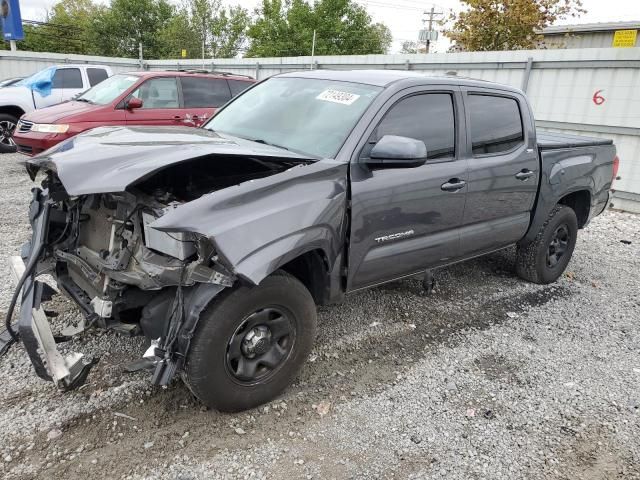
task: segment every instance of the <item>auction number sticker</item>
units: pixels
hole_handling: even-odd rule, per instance
[[[346,105],[351,105],[360,98],[360,95],[355,94],[348,92],[341,91],[332,89],[327,89],[318,95],[315,99]]]

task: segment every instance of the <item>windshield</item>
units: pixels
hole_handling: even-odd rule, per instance
[[[334,158],[354,126],[375,97],[382,89],[378,87],[355,83],[303,78],[275,77],[260,84],[244,93],[213,117],[203,128],[251,140],[282,147],[294,151],[321,158]]]
[[[114,75],[104,80],[81,95],[76,100],[102,105],[108,104],[112,102],[127,90],[141,78],[135,75]]]

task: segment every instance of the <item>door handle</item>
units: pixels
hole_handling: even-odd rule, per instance
[[[455,192],[461,189],[466,185],[466,181],[456,178],[452,178],[447,182],[441,185],[441,190],[449,192]]]
[[[522,181],[526,181],[527,180],[535,175],[535,172],[532,171],[527,169],[524,169],[516,174],[515,173],[515,178]]]
[[[175,121],[179,121],[183,120],[183,117],[178,115],[174,115],[176,116],[173,116],[173,118]]]

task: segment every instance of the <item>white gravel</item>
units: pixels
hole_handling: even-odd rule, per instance
[[[0,478],[134,478],[139,479],[288,478],[627,479],[640,478],[640,216],[609,211],[583,230],[567,274],[554,286],[537,286],[520,281],[514,274],[512,249],[437,272],[437,290],[431,297],[423,294],[418,279],[398,282],[352,296],[342,305],[321,308],[318,345],[297,383],[278,400],[253,411],[233,415],[204,410],[179,382],[167,389],[151,387],[147,374],[125,375],[118,365],[136,358],[143,349],[141,340],[93,331],[64,347],[102,356],[86,388],[63,394],[36,377],[20,345],[0,360]],[[0,254],[5,274],[1,280],[0,312],[5,313],[13,287],[5,262],[29,236],[26,213],[31,183],[13,154],[0,156],[0,200],[4,208]],[[78,312],[65,300],[57,300],[49,307],[60,312],[55,326],[77,319]]]

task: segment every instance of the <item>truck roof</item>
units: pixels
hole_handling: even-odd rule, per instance
[[[428,75],[418,72],[395,70],[312,70],[306,71],[284,73],[276,76],[283,77],[292,77],[322,79],[367,84],[375,86],[384,87],[400,82],[404,83],[408,86],[429,84],[440,85],[454,85],[490,88],[522,93],[520,89],[502,84],[452,75]]]

